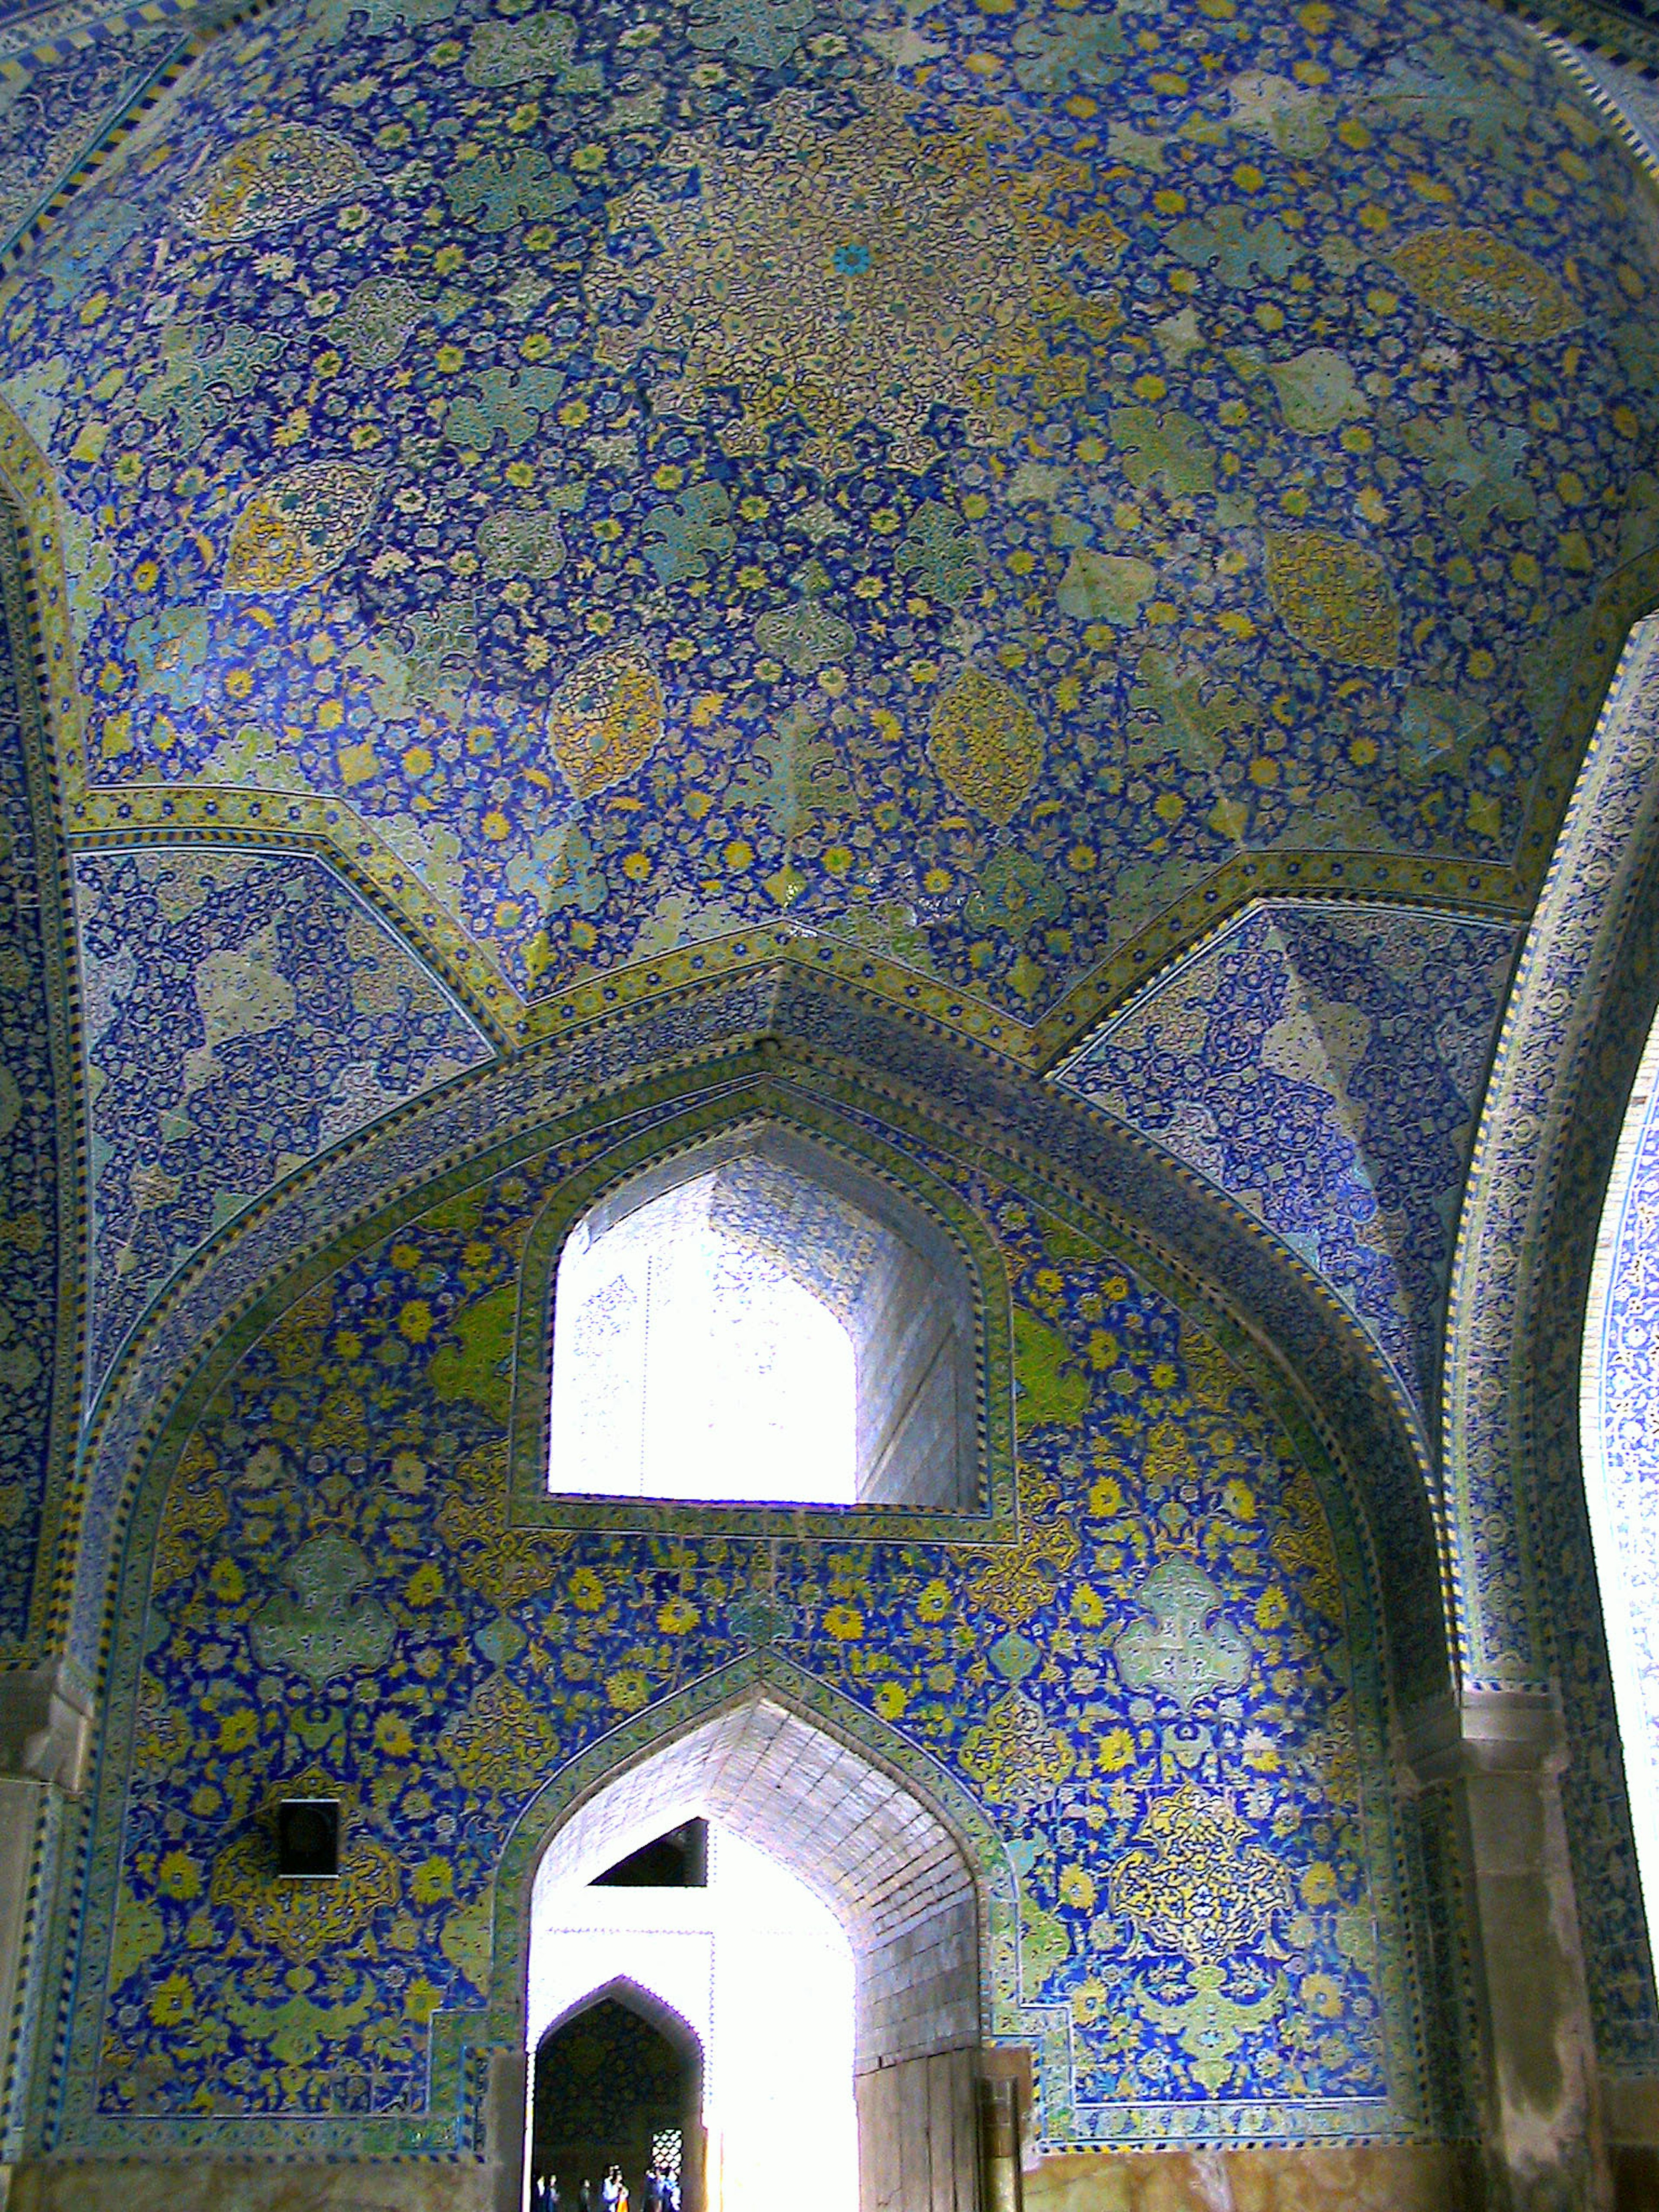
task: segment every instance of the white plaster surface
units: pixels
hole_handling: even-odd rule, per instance
[[[629,1770],[576,1813],[553,1839],[537,1874],[532,1917],[541,1924],[544,1888],[573,1879],[581,1882],[690,1814],[707,1814],[797,1874],[834,1911],[850,1938],[856,1965],[857,2067],[860,2070],[978,2041],[977,1901],[972,1877],[957,1844],[938,1820],[902,1785],[835,1737],[763,1698],[713,1720]]]

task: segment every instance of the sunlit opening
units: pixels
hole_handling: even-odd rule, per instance
[[[693,2032],[703,2048],[703,2125],[706,2131],[705,2212],[858,2212],[857,2124],[854,2097],[854,1961],[848,1939],[834,1913],[796,1877],[751,1844],[710,1821],[707,1887],[620,1889],[567,1881],[536,1887],[528,1995],[528,2045],[532,2055],[548,2027],[621,1978],[669,2007]],[[575,2206],[582,2175],[559,2176],[562,2204]]]
[[[642,1206],[595,1238],[582,1224],[567,1244],[557,1274],[548,1485],[555,1492],[664,1499],[852,1504],[855,1493],[855,1364],[853,1341],[840,1318],[728,1208],[722,1213],[720,1178],[708,1174]]]
[[[1659,1935],[1659,1522],[1653,1510],[1655,1438],[1659,1431],[1659,1364],[1655,1358],[1652,1293],[1659,1237],[1659,1023],[1655,1023],[1637,1075],[1608,1185],[1589,1285],[1581,1357],[1581,1449],[1584,1496],[1591,1532],[1638,1870],[1652,1941]]]

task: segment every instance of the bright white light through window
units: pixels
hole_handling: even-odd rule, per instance
[[[722,1224],[720,1178],[712,1173],[690,1182],[641,1206],[596,1237],[579,1226],[562,1255],[556,1285],[548,1486],[556,1493],[690,1500],[852,1505],[855,1496],[855,1365],[854,1345],[843,1322],[754,1236]]]

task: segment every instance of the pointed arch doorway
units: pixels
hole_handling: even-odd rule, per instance
[[[978,1890],[962,1847],[935,1812],[886,1769],[805,1715],[762,1692],[655,1749],[590,1794],[551,1835],[537,1869],[531,1899],[530,1984],[532,1997],[555,1931],[555,1895],[597,1875],[677,1822],[700,1816],[727,1830],[795,1875],[833,1910],[853,1952],[853,2067],[858,2142],[857,2203],[844,2212],[978,2212],[980,2192],[975,2095],[981,2039]],[[720,2054],[711,2045],[708,2073],[718,2082]]]
[[[550,2025],[537,2042],[532,2067],[531,2172],[556,2179],[566,2212],[580,2212],[581,2181],[590,2179],[595,2208],[601,2204],[601,2179],[613,2164],[621,2167],[632,2204],[645,2205],[647,2170],[671,2176],[682,2212],[705,2212],[698,2184],[702,2169],[702,2049],[694,2032],[683,2018],[639,1984],[618,1977]]]

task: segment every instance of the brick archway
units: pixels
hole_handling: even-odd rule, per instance
[[[537,1866],[530,1907],[555,1884],[583,1881],[663,1826],[694,1812],[712,1816],[788,1868],[832,1906],[854,1950],[855,1977],[854,2085],[859,2114],[860,2211],[977,2212],[978,2160],[975,2098],[981,2038],[978,1887],[962,1846],[935,1813],[899,1780],[842,1739],[762,1689],[647,1754],[587,1797],[552,1833]]]

